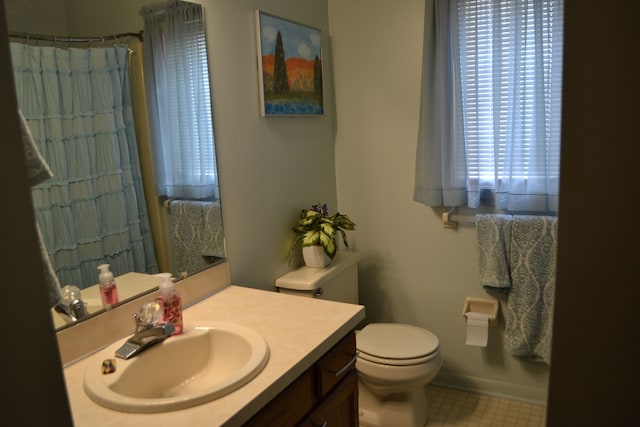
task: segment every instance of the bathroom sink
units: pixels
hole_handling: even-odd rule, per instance
[[[242,387],[254,378],[266,365],[269,355],[267,343],[259,333],[245,326],[228,322],[213,322],[186,326],[184,334],[171,337],[129,360],[115,359],[113,352],[121,343],[113,346],[103,352],[106,358],[115,360],[116,365],[114,373],[103,374],[103,358],[98,358],[87,367],[84,378],[84,389],[88,396],[97,403],[108,408],[125,412],[148,413],[170,411],[198,405],[216,399]]]

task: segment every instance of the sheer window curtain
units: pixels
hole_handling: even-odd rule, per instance
[[[452,2],[444,0],[428,0],[426,5],[422,106],[416,168],[415,199],[429,206],[459,206],[480,207],[484,193],[491,192],[495,208],[511,211],[544,212],[557,212],[558,198],[562,53],[562,0],[502,1],[498,2],[471,0]]]
[[[201,5],[178,1],[170,1],[142,8],[140,13],[144,19],[145,43],[144,63],[151,133],[154,155],[154,171],[158,195],[170,197],[201,199],[217,199],[217,177],[212,116],[203,10]]]

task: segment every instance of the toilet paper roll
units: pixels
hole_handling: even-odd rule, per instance
[[[489,315],[484,313],[467,312],[465,313],[467,326],[466,344],[474,346],[485,347],[487,346],[488,338]]]

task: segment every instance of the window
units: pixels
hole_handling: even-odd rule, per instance
[[[422,122],[421,127],[445,127],[439,134],[421,128],[421,139],[431,139],[444,145],[440,159],[418,159],[417,177],[428,176],[431,180],[416,181],[416,199],[425,202],[424,195],[434,191],[443,191],[445,195],[426,204],[478,207],[483,203],[485,194],[492,194],[492,206],[511,211],[529,211],[550,212],[557,211],[560,147],[562,54],[562,0],[504,1],[474,0],[459,0],[448,7],[436,0],[433,7],[437,10],[425,25],[434,25],[434,20],[447,24],[439,37],[446,37],[447,43],[436,44],[435,53],[425,46],[425,65],[425,73],[446,69],[450,79],[435,81],[433,76],[424,77],[431,87],[423,87],[423,113],[450,105],[441,115],[440,122]],[[432,106],[434,84],[450,85]],[[440,176],[433,180],[433,162],[442,160]],[[422,150],[423,155],[435,156],[434,150]],[[426,164],[427,173],[418,169]],[[453,192],[454,197],[447,197],[446,192]]]
[[[217,177],[207,53],[203,12],[201,5],[178,1],[171,1],[167,4],[143,8],[142,13],[145,19],[145,32],[147,47],[145,51],[145,68],[149,101],[149,113],[154,152],[154,170],[158,195],[183,198],[202,199],[217,198]]]

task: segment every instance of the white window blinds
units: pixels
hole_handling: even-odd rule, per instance
[[[459,0],[455,3],[444,0],[427,0],[423,66],[422,105],[414,198],[430,206],[468,206],[474,208],[484,204],[511,211],[557,212],[560,148],[563,0]]]
[[[178,1],[171,1],[165,5],[144,8],[142,12],[145,19],[145,31],[148,47],[145,51],[145,67],[147,74],[150,119],[154,148],[154,169],[158,194],[173,197],[208,199],[217,197],[217,176],[207,54],[203,10],[201,5]]]
[[[561,100],[562,28],[561,2],[556,0],[514,1],[463,0],[458,2],[459,47],[460,51],[460,88],[462,97],[468,185],[471,192],[470,205],[476,207],[483,189],[495,191],[496,206],[512,210],[553,210],[554,206],[547,206],[547,194],[557,194],[559,173]]]

